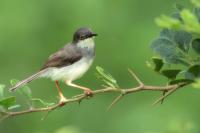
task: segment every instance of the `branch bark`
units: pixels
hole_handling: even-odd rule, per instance
[[[126,95],[128,94],[137,92],[142,91],[160,91],[162,92],[167,91],[167,93],[156,100],[153,104],[154,105],[160,102],[165,98],[174,92],[179,88],[183,87],[189,84],[189,83],[184,82],[172,85],[162,86],[157,86],[145,85],[135,73],[129,69],[129,71],[133,77],[138,83],[138,86],[132,88],[122,89],[118,89],[109,87],[93,91],[93,96],[100,94],[109,93],[119,93],[119,96],[117,96],[108,108],[108,110],[116,103]],[[66,106],[68,104],[74,102],[80,102],[84,99],[88,98],[88,96],[83,93],[72,97],[66,100],[61,103],[58,103],[51,106],[40,108],[33,108],[21,111],[13,112],[0,112],[5,115],[0,119],[1,121],[6,119],[9,118],[26,114],[38,112],[47,112],[47,113],[56,109],[60,107]]]

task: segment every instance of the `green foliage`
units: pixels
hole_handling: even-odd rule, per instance
[[[107,72],[102,68],[99,66],[97,66],[96,69],[97,73],[96,74],[97,78],[98,78],[104,82],[107,86],[118,89],[119,88],[119,84],[118,86],[117,82],[111,74]]]
[[[161,26],[159,27],[167,28],[180,29],[181,27],[181,22],[178,20],[174,18],[166,16],[167,15],[162,15],[161,17],[157,18],[156,18],[155,22],[156,20],[157,25]]]
[[[5,93],[4,88],[5,90],[5,85],[0,84],[0,113],[9,110],[13,110],[13,109],[21,107],[21,105],[16,102],[16,97],[14,96],[5,96],[4,91]],[[28,99],[29,104],[30,102],[29,106],[33,107],[33,105],[37,104],[35,103],[40,103],[40,105],[45,106],[50,106],[54,104],[55,103],[51,103],[45,102],[41,99],[37,98],[32,98],[32,94],[30,88],[28,86],[24,86],[24,87],[19,88],[17,92],[18,92],[22,95],[26,96]],[[18,80],[14,79],[13,78],[10,82],[12,86],[13,85],[17,84]],[[0,117],[2,116],[1,114]]]
[[[0,106],[1,106],[5,109],[7,109],[12,106],[16,103],[16,98],[13,96],[9,97],[7,97],[3,99],[0,100]]]
[[[0,98],[1,100],[4,96],[4,91],[5,85],[0,84]]]
[[[185,74],[186,78],[189,79],[193,79],[193,80],[199,77],[200,77],[200,65],[194,65],[190,67],[189,68]]]
[[[0,106],[1,108],[0,109],[3,110],[7,110],[13,107],[14,106],[16,102],[16,98],[13,96],[7,96],[9,97],[5,96],[4,92],[5,86],[5,85],[0,84]]]
[[[173,42],[166,38],[160,38],[156,39],[156,40],[152,42],[152,49],[157,53],[168,62],[171,63],[178,63],[178,59],[177,61],[178,57],[179,59],[178,55],[176,51],[176,46]]]
[[[164,64],[163,60],[157,57],[152,57],[152,60],[154,64],[155,65],[154,70],[155,71],[159,72],[163,66]]]
[[[192,39],[192,35],[190,33],[180,30],[180,31],[165,29],[163,29],[160,34],[160,39],[161,37],[166,38],[173,42],[173,43],[177,45],[175,46],[184,52],[188,52],[190,43]]]
[[[21,107],[21,105],[17,104],[14,105],[9,107],[8,110],[11,110]]]
[[[178,11],[177,16],[178,17],[172,17],[174,16],[168,17],[170,16],[163,15],[155,20],[158,26],[162,27],[163,28],[171,29],[176,30],[181,30],[193,33],[200,35],[200,28],[199,19],[195,12],[191,12],[191,11],[187,9],[182,9],[184,10]]]
[[[196,53],[200,54],[200,39],[198,38],[199,39],[194,39],[192,42],[192,47]]]
[[[191,39],[192,41],[192,36],[190,33],[183,31],[178,31],[167,29],[163,29],[160,34],[159,38],[158,38],[152,42],[151,46],[153,50],[161,56],[167,63],[178,64],[187,65],[189,64],[186,58],[187,58],[187,54],[189,50]]]
[[[166,77],[170,80],[169,83],[172,84],[181,82],[185,82],[190,83],[200,77],[200,62],[199,58],[200,50],[200,6],[200,2],[196,0],[191,0],[194,6],[194,10],[192,11],[182,6],[177,4],[176,7],[177,10],[171,16],[163,15],[160,17],[156,18],[156,24],[162,28],[159,37],[152,42],[151,47],[155,53],[156,53],[160,56],[160,60],[163,60],[162,66],[157,60],[156,63],[152,57],[155,66],[154,70],[160,74]],[[174,64],[179,64],[178,66],[174,67],[173,63]],[[164,66],[165,68],[164,70],[161,71],[161,67],[163,69]],[[166,67],[171,67],[167,69]]]
[[[28,101],[32,106],[38,103],[41,105],[46,106],[50,106],[54,104],[55,103],[50,103],[46,102],[39,98],[34,98],[32,97],[32,93],[30,87],[26,85],[24,86],[23,86],[17,90],[20,94],[26,96],[28,99]],[[16,79],[12,79],[10,82],[13,87],[15,85],[20,81]]]
[[[183,30],[194,33],[199,34],[200,34],[200,25],[198,19],[195,14],[190,11],[191,10],[185,9],[184,10],[180,12],[181,17],[183,21],[182,28]]]
[[[182,71],[178,69],[173,69],[171,70],[170,69],[166,70],[160,71],[162,72],[160,73],[169,79],[173,79],[171,80],[176,79],[176,76]]]
[[[18,92],[22,94],[23,95],[27,96],[27,98],[31,99],[32,97],[32,93],[30,88],[26,85],[24,86],[23,86],[20,88],[18,88]],[[11,81],[10,79],[10,84],[13,86],[17,84],[17,83],[20,81],[16,79],[12,79]]]
[[[50,103],[46,102],[39,98],[32,98],[32,100],[31,98],[32,102],[35,102],[43,105],[44,106],[50,106],[54,104],[55,103]],[[33,103],[33,104],[34,104],[35,103]]]
[[[193,80],[187,79],[175,79],[177,80],[173,80],[168,83],[171,85],[180,83],[184,83],[189,84],[195,82]]]

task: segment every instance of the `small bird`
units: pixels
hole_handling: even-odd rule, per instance
[[[89,88],[75,84],[72,82],[75,80],[83,76],[83,75],[90,67],[94,59],[95,55],[95,48],[94,37],[98,35],[97,34],[92,32],[89,28],[84,28],[80,28],[74,33],[72,42],[68,43],[63,48],[51,55],[49,57],[47,61],[43,66],[38,72],[19,82],[9,90],[13,91],[19,88],[36,79],[41,78],[49,78],[54,81],[55,81],[56,87],[58,91],[61,103],[67,100],[62,93],[60,88],[59,81],[63,81],[65,83],[69,86],[77,88],[83,90],[86,95],[92,95],[92,91]]]

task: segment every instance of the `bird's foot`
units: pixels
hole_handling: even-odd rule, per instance
[[[67,100],[63,95],[62,97],[61,95],[60,100],[59,102],[60,106],[64,106],[67,101]]]
[[[84,92],[86,96],[92,97],[93,95],[93,94],[92,90],[88,89],[85,89]]]

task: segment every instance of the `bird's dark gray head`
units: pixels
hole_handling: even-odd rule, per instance
[[[78,42],[78,41],[93,37],[93,36],[97,36],[97,34],[92,32],[89,28],[80,28],[74,33],[73,38],[73,42]]]

